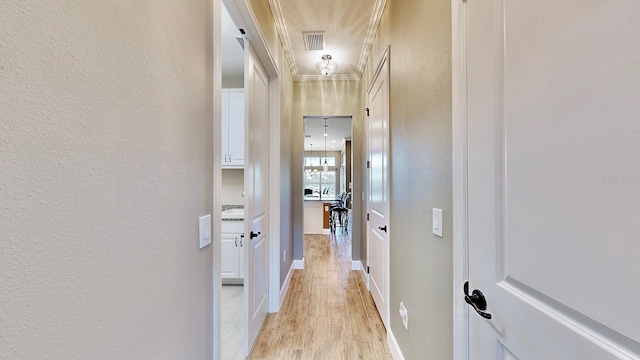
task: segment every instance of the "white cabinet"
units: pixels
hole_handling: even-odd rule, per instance
[[[244,166],[244,89],[222,89],[222,108],[222,166],[228,168],[240,168]]]
[[[229,278],[242,279],[244,276],[244,238],[242,234],[222,234],[221,248],[221,278]]]

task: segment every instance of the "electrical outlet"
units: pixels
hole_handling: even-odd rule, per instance
[[[284,263],[286,262],[287,256],[286,257],[287,252],[285,249],[283,252],[283,263]]]
[[[403,325],[408,332],[408,312],[403,302],[400,303],[399,313],[402,319]]]

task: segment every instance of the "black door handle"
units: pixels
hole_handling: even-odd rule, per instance
[[[482,292],[477,289],[473,290],[472,295],[469,295],[468,291],[469,289],[469,284],[466,280],[464,287],[465,301],[474,308],[475,311],[481,316],[486,319],[491,319],[492,315],[483,311],[487,309],[487,303],[485,298]]]
[[[254,233],[252,230],[250,233],[250,239],[252,239],[257,237],[262,233],[260,232]]]
[[[378,229],[385,232],[386,234],[387,230],[387,226],[386,225],[384,226],[379,226]]]

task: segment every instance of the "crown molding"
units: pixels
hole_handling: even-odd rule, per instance
[[[360,80],[364,71],[382,16],[387,0],[376,0],[362,48],[362,50],[357,65],[356,73],[352,74],[342,74],[325,76],[320,74],[316,75],[300,75],[298,71],[295,58],[292,49],[289,34],[280,4],[280,0],[268,0],[273,14],[275,23],[291,73],[293,81],[317,81],[340,80]]]

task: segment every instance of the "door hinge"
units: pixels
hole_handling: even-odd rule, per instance
[[[366,164],[366,168],[369,169],[370,167],[370,161],[367,160]]]
[[[371,116],[369,114],[369,108],[365,108],[366,114],[367,116]]]
[[[370,216],[368,212],[366,215],[366,220],[369,221],[370,220]]]
[[[371,267],[367,266],[366,271],[367,274],[371,273],[370,272],[370,268]]]

